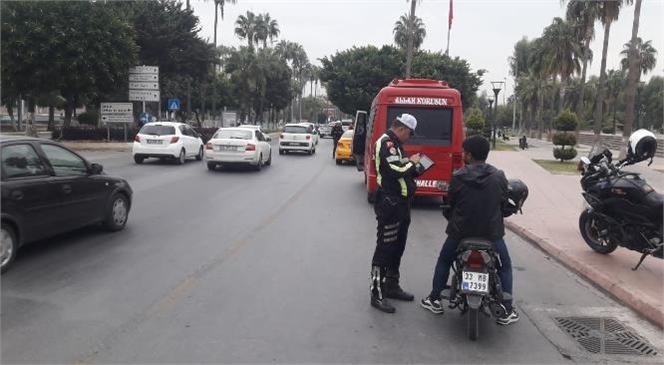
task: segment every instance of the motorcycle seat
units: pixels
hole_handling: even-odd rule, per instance
[[[457,249],[457,251],[476,250],[493,250],[493,243],[487,239],[481,238],[466,238],[461,240]]]
[[[653,191],[645,195],[644,201],[645,205],[652,208],[661,210],[663,208],[664,204],[664,195],[661,194],[656,192],[657,191]]]

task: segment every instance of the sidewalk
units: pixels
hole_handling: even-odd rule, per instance
[[[583,199],[581,195],[580,175],[555,175],[536,164],[532,159],[553,159],[551,143],[532,139],[528,141],[531,148],[524,151],[496,151],[490,153],[488,162],[505,171],[508,178],[520,178],[529,186],[529,197],[524,206],[524,215],[516,215],[506,219],[506,225],[517,234],[533,242],[562,263],[659,326],[664,328],[664,260],[648,257],[637,271],[630,270],[639,260],[641,254],[620,247],[610,255],[597,254],[589,248],[581,237],[578,226],[578,219],[583,207]],[[652,177],[644,176],[653,187],[662,193],[664,174],[651,169],[658,163],[661,167],[662,161],[655,160],[647,174]],[[643,164],[630,169],[636,172],[641,172],[647,164]],[[581,149],[577,158],[587,154],[587,150]]]

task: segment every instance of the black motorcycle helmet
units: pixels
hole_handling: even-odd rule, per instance
[[[529,192],[527,185],[518,179],[508,179],[508,195],[510,207],[509,208],[515,212],[520,211],[524,203],[528,196]]]
[[[630,136],[628,144],[627,159],[634,163],[640,162],[648,159],[652,160],[654,158],[657,147],[657,142],[654,134],[646,129],[639,129]]]

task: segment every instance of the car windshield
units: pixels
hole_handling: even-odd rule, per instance
[[[451,108],[438,108],[408,107],[394,106],[388,108],[387,118],[388,118],[387,128],[389,129],[391,123],[398,116],[404,113],[412,114],[417,120],[417,126],[413,136],[408,140],[407,144],[412,145],[426,145],[447,146],[451,145],[453,112]]]
[[[306,134],[307,132],[307,127],[305,126],[288,126],[284,127],[284,133],[302,134]]]
[[[221,130],[216,132],[212,139],[232,139],[247,140],[251,140],[254,132],[243,130]]]
[[[175,127],[171,126],[159,125],[146,125],[141,129],[139,133],[141,134],[150,135],[174,135],[175,133]]]

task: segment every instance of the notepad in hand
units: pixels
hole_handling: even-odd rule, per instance
[[[425,172],[435,164],[435,162],[425,155],[421,155],[420,158],[420,164],[423,166],[424,170]]]

